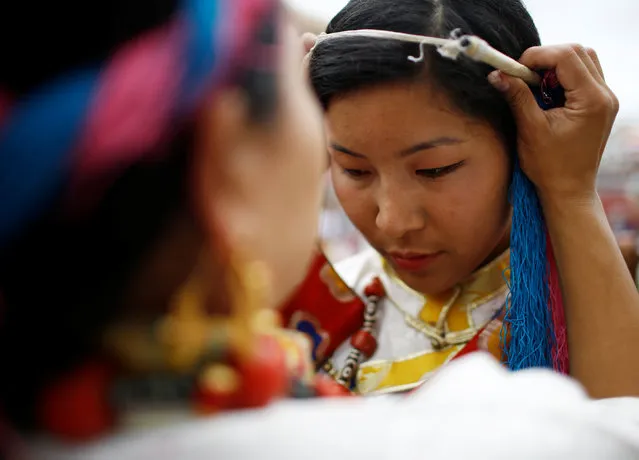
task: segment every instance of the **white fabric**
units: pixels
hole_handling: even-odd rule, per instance
[[[331,459],[402,460],[457,459],[543,459],[548,460],[639,459],[639,399],[631,398],[596,402],[588,400],[580,387],[570,379],[542,370],[509,373],[488,355],[476,354],[450,364],[413,395],[372,398],[283,402],[262,410],[241,412],[135,436],[114,438],[92,446],[73,449],[40,443],[35,453],[42,460],[126,460],[130,459],[179,460],[327,460]]]
[[[347,285],[351,286],[360,297],[364,297],[365,288],[375,276],[379,276],[390,296],[412,316],[418,316],[424,304],[422,297],[398,286],[388,277],[382,268],[381,259],[372,248],[339,263],[334,268]],[[377,324],[377,338],[378,346],[375,354],[371,357],[371,361],[396,359],[433,349],[429,339],[422,334],[406,325],[403,315],[386,299],[382,299],[379,304],[379,314]],[[334,354],[333,361],[338,368],[342,366],[351,349],[350,342],[346,341]]]

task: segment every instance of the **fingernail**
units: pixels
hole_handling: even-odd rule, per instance
[[[509,84],[507,80],[503,78],[503,74],[497,70],[490,73],[487,78],[490,83],[498,90],[504,92],[508,90]]]

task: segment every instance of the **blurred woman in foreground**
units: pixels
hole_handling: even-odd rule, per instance
[[[5,416],[12,425],[33,430],[47,429],[74,439],[98,434],[144,410],[162,411],[191,406],[207,411],[262,404],[282,392],[282,356],[275,348],[296,348],[295,339],[281,337],[278,343],[257,337],[275,327],[271,315],[261,313],[281,303],[300,278],[314,243],[325,158],[321,150],[319,113],[299,72],[302,52],[278,2],[267,0],[167,0],[138,3],[107,2],[100,16],[59,3],[48,7],[47,21],[34,27],[43,62],[23,62],[23,54],[37,53],[25,44],[2,71],[1,86],[7,101],[2,113],[0,184],[2,199],[0,283],[4,305],[0,336],[3,371],[1,402]],[[308,372],[301,359],[289,358],[301,380]],[[28,14],[24,8],[15,4],[13,16],[18,22]],[[241,401],[236,400],[245,389],[252,393]]]

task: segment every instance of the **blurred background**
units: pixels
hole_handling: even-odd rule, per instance
[[[633,58],[639,54],[639,42],[634,35],[639,13],[639,0],[526,0],[525,3],[537,24],[543,44],[552,44],[577,42],[597,50],[608,83],[620,99],[620,112],[606,150],[600,171],[599,191],[609,219],[631,271],[635,274],[637,270],[637,250],[639,243],[639,88],[637,82],[637,62]],[[322,231],[331,259],[338,260],[362,248],[365,244],[343,215],[329,188],[322,226]],[[286,0],[298,18],[300,30],[317,33],[323,31],[329,20],[346,4],[348,0]]]

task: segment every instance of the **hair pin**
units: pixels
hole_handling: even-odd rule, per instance
[[[329,34],[323,33],[318,36],[311,52],[312,53],[317,45],[328,40],[350,37],[361,37],[391,39],[419,44],[420,54],[416,56],[408,56],[408,60],[415,63],[424,62],[426,45],[435,46],[440,55],[448,59],[456,60],[461,53],[475,61],[484,63],[508,75],[519,78],[531,85],[540,85],[540,77],[537,73],[510,57],[493,48],[485,40],[473,35],[461,35],[459,29],[452,30],[450,39],[440,38],[381,30],[367,29],[360,29],[333,33]]]

